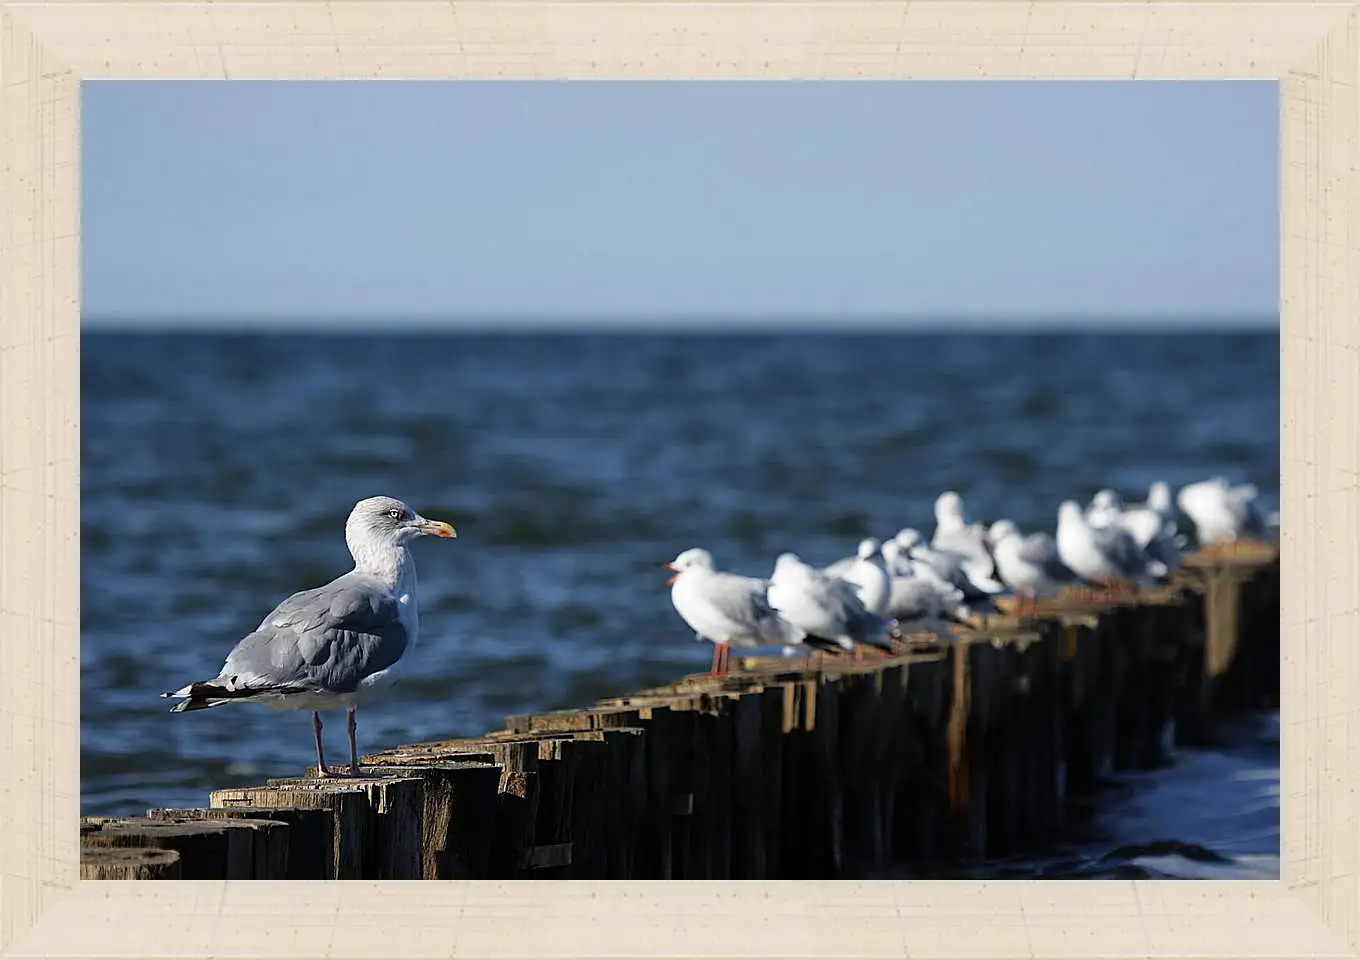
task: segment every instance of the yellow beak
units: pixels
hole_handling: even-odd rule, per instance
[[[437,536],[443,538],[456,538],[456,532],[454,527],[449,523],[427,519],[422,524],[420,529],[423,534],[428,534]]]

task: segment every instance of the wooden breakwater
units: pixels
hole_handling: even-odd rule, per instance
[[[208,808],[150,810],[145,817],[82,820],[82,876],[91,879],[467,879],[472,878],[707,879],[856,877],[890,864],[908,864],[928,875],[932,863],[1019,853],[1058,836],[1073,798],[1089,794],[1110,772],[1167,764],[1174,746],[1212,744],[1217,719],[1236,710],[1279,706],[1279,555],[1272,545],[1244,544],[1191,555],[1171,584],[1114,600],[1064,595],[1021,618],[999,617],[949,643],[912,642],[899,657],[827,658],[821,667],[785,659],[738,660],[728,677],[697,676],[575,710],[508,717],[506,729],[479,738],[408,745],[365,757],[362,778],[295,778],[213,791]]]

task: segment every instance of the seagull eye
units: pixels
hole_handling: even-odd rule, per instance
[[[394,508],[388,511],[388,515],[393,519],[400,519],[402,515],[402,510]]]

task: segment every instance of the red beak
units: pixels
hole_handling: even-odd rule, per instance
[[[666,587],[673,584],[680,574],[677,572],[665,582]],[[664,562],[659,565],[664,569],[675,570],[675,568],[671,562]]]

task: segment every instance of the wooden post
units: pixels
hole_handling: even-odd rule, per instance
[[[820,829],[814,828],[813,837],[820,833],[823,845],[819,858],[821,869],[817,876],[839,879],[844,871],[844,833],[839,724],[839,688],[837,683],[824,683],[817,694],[816,725],[813,731],[814,753],[814,768],[817,772],[820,801],[819,821]]]
[[[1223,675],[1230,667],[1237,653],[1240,600],[1240,580],[1235,569],[1229,568],[1214,568],[1206,571],[1205,604],[1206,640],[1205,674],[1212,681]]]
[[[250,806],[272,808],[322,809],[331,812],[333,845],[327,872],[330,879],[419,879],[422,871],[420,819],[422,809],[421,780],[404,777],[383,779],[347,778],[322,779],[306,778],[272,780],[266,786],[233,788],[215,791],[209,796],[213,807]]]
[[[250,807],[233,809],[193,808],[156,808],[148,811],[148,820],[169,822],[231,820],[233,826],[250,827],[254,836],[254,879],[323,879],[322,861],[318,859],[322,839],[328,839],[329,823],[316,819],[325,816],[319,811],[289,810],[271,810]]]
[[[372,775],[418,779],[421,785],[419,818],[420,878],[433,880],[482,878],[489,875],[493,832],[488,827],[495,819],[502,768],[488,763],[463,763],[451,757],[447,762],[366,768]]]
[[[985,856],[987,847],[986,812],[987,807],[986,748],[982,735],[984,727],[974,715],[974,659],[981,646],[962,641],[949,648],[953,681],[949,719],[946,730],[948,782],[948,799],[950,846],[970,859],[977,860]]]
[[[224,821],[200,820],[154,820],[147,818],[110,818],[82,836],[82,846],[89,849],[122,847],[171,849],[179,852],[181,878],[187,880],[254,879],[256,873],[255,850],[258,831],[287,830],[286,825],[271,821],[250,820]],[[261,864],[261,872],[267,872],[267,864]]]
[[[731,771],[734,813],[733,852],[731,875],[737,879],[764,879],[768,877],[765,847],[765,826],[764,817],[768,779],[762,747],[762,697],[757,695],[739,698],[734,706],[733,759]]]
[[[782,839],[787,825],[783,817],[785,784],[784,771],[784,753],[786,742],[783,725],[784,709],[784,684],[767,687],[759,695],[760,718],[759,747],[764,771],[761,804],[758,816],[764,830],[763,851],[765,867],[760,879],[783,878],[787,876],[782,855]]]
[[[82,880],[182,880],[180,856],[177,850],[145,847],[103,848],[82,848],[80,860],[80,876]]]

